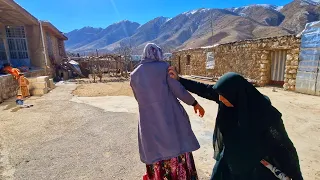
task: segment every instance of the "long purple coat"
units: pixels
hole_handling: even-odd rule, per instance
[[[178,100],[179,99],[189,105],[193,104],[195,100],[192,96],[178,81],[171,78],[167,75],[168,63],[162,61],[152,60],[143,60],[141,64],[132,72],[130,83],[139,106],[140,120],[139,119],[138,133],[139,149],[141,161],[147,164],[152,164],[158,161],[172,158],[186,152],[191,152],[201,148],[191,128],[188,115]]]

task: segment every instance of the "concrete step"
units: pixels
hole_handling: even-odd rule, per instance
[[[48,87],[48,83],[46,82],[32,82],[34,83],[30,83],[29,89],[31,90],[32,89],[43,89]]]
[[[37,77],[33,77],[29,78],[28,76],[27,80],[28,80],[30,84],[36,82],[37,82]]]
[[[41,96],[48,93],[49,89],[47,88],[43,88],[45,89],[34,89],[30,90],[30,94],[33,96]]]
[[[55,83],[54,85],[53,79],[49,79],[48,86],[50,89],[54,89],[55,87]]]
[[[37,82],[48,82],[49,81],[49,77],[47,76],[40,76],[38,77],[37,78]]]

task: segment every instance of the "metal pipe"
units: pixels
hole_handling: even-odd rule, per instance
[[[44,37],[43,29],[41,21],[39,19],[40,29],[42,42],[43,48],[43,50],[45,61],[46,70],[45,68],[46,71],[48,64],[48,60],[46,52],[46,48],[45,44]]]
[[[189,77],[196,79],[202,79],[214,81],[214,78],[212,77],[208,77],[200,76],[192,75]]]

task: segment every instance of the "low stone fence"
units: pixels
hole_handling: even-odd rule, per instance
[[[18,81],[14,79],[15,78],[11,75],[9,74],[7,75],[1,75],[0,78],[0,103],[4,102],[3,101],[12,97],[14,97],[17,95],[18,87],[19,89]],[[46,72],[42,69],[38,70],[34,70],[29,72],[26,72],[24,73],[26,77],[32,77],[43,76],[45,73]]]

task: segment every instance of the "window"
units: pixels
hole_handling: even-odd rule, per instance
[[[6,29],[6,33],[9,49],[10,54],[10,58],[13,60],[20,59],[29,59],[28,50],[26,38],[26,34],[23,26],[7,26]]]
[[[0,38],[0,68],[3,64],[8,63],[7,57],[5,49],[4,42],[2,38]]]
[[[186,65],[190,65],[191,63],[191,55],[187,55],[187,60]]]

